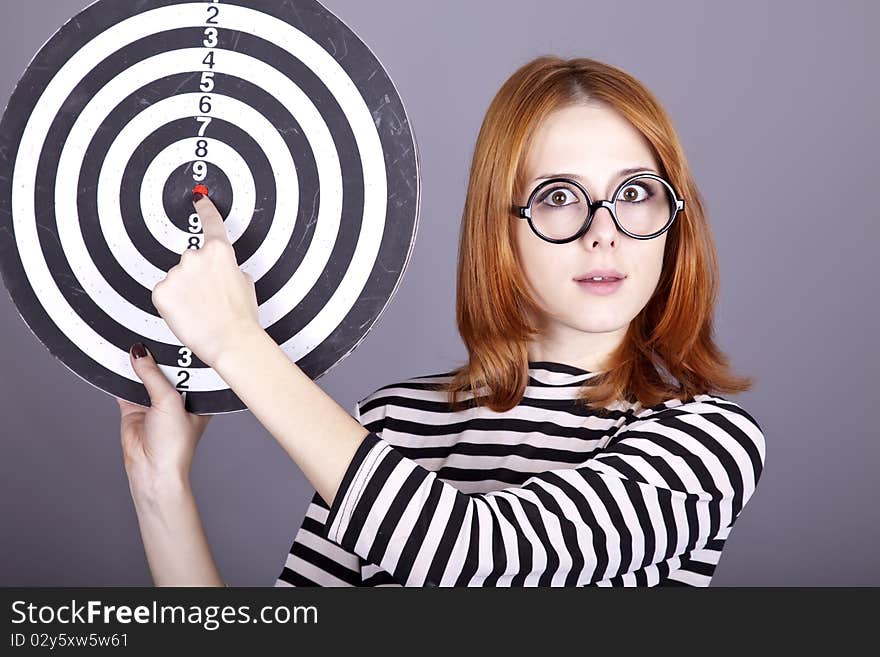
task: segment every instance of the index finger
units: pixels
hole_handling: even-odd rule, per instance
[[[193,196],[193,203],[201,221],[205,243],[212,241],[223,241],[229,243],[229,239],[227,233],[225,223],[219,211],[207,195],[203,195],[197,192]]]

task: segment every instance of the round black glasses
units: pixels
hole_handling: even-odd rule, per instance
[[[618,230],[635,239],[645,240],[657,237],[669,229],[679,212],[685,209],[685,200],[679,197],[670,183],[654,173],[639,173],[629,177],[619,184],[610,200],[593,201],[583,185],[569,178],[554,178],[541,182],[532,192],[525,206],[513,205],[514,216],[527,219],[533,232],[543,240],[554,243],[565,243],[573,241],[587,232],[597,209],[604,207],[609,210]]]

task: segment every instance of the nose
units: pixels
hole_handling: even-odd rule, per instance
[[[583,237],[591,246],[598,242],[603,242],[607,244],[615,244],[618,232],[611,210],[610,203],[603,202],[598,204],[593,210],[593,215],[588,229]]]

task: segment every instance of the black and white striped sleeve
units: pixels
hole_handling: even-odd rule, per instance
[[[362,582],[362,563],[360,558],[352,552],[343,548],[327,538],[326,524],[329,513],[329,506],[316,491],[308,506],[300,527],[295,536],[282,570],[275,583],[276,587],[292,586],[307,587],[347,587],[360,586]],[[354,404],[354,418],[360,421],[359,406]]]
[[[316,587],[350,587],[362,585],[361,561],[357,555],[343,548],[327,538],[325,525],[329,510],[325,501],[315,493],[307,509],[301,525],[296,534],[282,570],[276,581],[275,586]]]
[[[577,467],[550,470],[530,477],[521,485],[484,493],[464,494],[400,452],[372,431],[357,449],[331,506],[325,526],[328,539],[384,569],[402,586],[559,586],[586,585],[664,561],[705,545],[722,530],[732,526],[754,491],[764,465],[765,447],[763,432],[755,420],[736,403],[700,395],[695,401],[670,407],[621,428],[605,448]]]

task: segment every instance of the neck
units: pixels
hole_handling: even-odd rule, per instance
[[[528,361],[545,361],[562,363],[590,371],[600,371],[605,369],[609,357],[620,344],[626,334],[627,326],[607,332],[592,332],[582,331],[568,326],[556,324],[552,327],[545,327],[545,332],[528,344]]]

